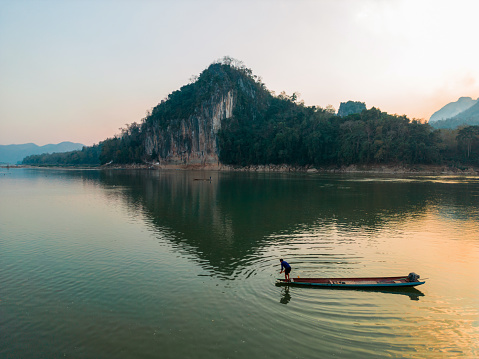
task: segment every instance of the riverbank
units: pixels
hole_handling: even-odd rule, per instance
[[[276,172],[321,173],[366,173],[389,174],[419,174],[442,175],[479,175],[479,168],[475,168],[471,166],[457,167],[434,165],[365,165],[331,166],[320,167],[306,166],[274,165],[235,166],[225,165],[203,165],[141,164],[134,164],[130,165],[111,165],[99,167],[105,169],[139,169],[162,170],[182,170],[211,171],[254,172]]]
[[[154,164],[148,164],[128,164],[116,165],[112,164],[95,167],[55,166],[40,166],[20,165],[0,166],[0,168],[12,169],[17,168],[32,168],[55,169],[59,168],[66,169],[86,169],[109,170],[181,170],[204,171],[254,172],[303,173],[363,173],[386,174],[413,174],[436,175],[470,175],[475,176],[479,175],[479,168],[470,166],[456,167],[441,165],[367,165],[331,166],[320,167],[306,166],[274,165],[236,166],[224,165],[202,165]]]

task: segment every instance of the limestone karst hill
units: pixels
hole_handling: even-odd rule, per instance
[[[140,122],[127,125],[121,133],[90,148],[56,158],[45,156],[33,156],[23,163],[39,165],[131,165],[192,168],[220,168],[224,166],[237,166],[245,168],[263,167],[272,165],[306,169],[314,167],[361,165],[406,165],[427,164],[436,165],[477,164],[479,141],[475,128],[450,132],[436,130],[428,124],[402,116],[388,114],[376,108],[366,109],[365,103],[349,101],[343,105],[354,105],[352,110],[337,115],[332,107],[306,106],[295,92],[290,97],[283,92],[277,95],[267,89],[260,79],[240,62],[229,57],[210,65],[188,84],[173,92],[152,109]]]
[[[155,107],[145,119],[141,127],[143,146],[146,156],[165,164],[187,164],[192,165],[219,164],[219,147],[218,134],[220,130],[226,126],[225,121],[231,119],[235,111],[247,112],[248,117],[254,120],[270,101],[271,95],[257,79],[252,75],[251,71],[242,66],[222,63],[216,63],[211,65],[193,82],[172,93],[161,103]],[[131,127],[127,132],[130,136],[136,129]]]

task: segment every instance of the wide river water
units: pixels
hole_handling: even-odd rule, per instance
[[[450,358],[479,356],[479,177],[244,173],[168,171],[0,169],[0,358],[277,358]],[[274,286],[280,270],[279,257],[293,265],[292,277],[396,276],[416,272],[427,282],[415,289],[388,291],[339,290]]]

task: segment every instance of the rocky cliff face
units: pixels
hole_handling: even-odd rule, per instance
[[[338,112],[338,116],[343,117],[345,117],[351,114],[361,113],[364,110],[366,110],[366,105],[364,102],[354,101],[350,101],[346,102],[341,102],[340,105]]]
[[[145,156],[162,165],[200,166],[220,166],[218,132],[225,128],[225,121],[234,118],[235,109],[238,108],[242,114],[247,113],[254,120],[259,107],[257,99],[264,99],[259,102],[263,104],[270,94],[247,69],[233,67],[218,63],[212,65],[202,73],[195,82],[185,86],[169,95],[167,100],[155,107],[149,117],[145,119],[142,130]]]
[[[219,151],[217,143],[217,135],[223,120],[231,118],[233,114],[233,110],[235,103],[235,96],[233,90],[229,90],[228,92],[212,96],[209,100],[203,101],[193,114],[186,118],[173,120],[165,129],[158,126],[153,127],[145,139],[145,149],[147,154],[159,160],[160,164],[187,165],[219,165]]]

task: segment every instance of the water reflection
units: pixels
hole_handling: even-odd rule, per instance
[[[242,175],[214,173],[212,183],[193,181],[196,175],[187,172],[175,173],[128,173],[120,176],[116,173],[102,173],[101,183],[107,187],[122,186],[127,190],[120,192],[126,202],[133,204],[139,203],[152,224],[159,228],[170,228],[171,240],[179,244],[185,244],[199,256],[201,260],[206,260],[213,269],[230,277],[241,264],[241,260],[256,252],[272,233],[297,231],[298,227],[308,227],[320,220],[323,224],[334,223],[339,231],[354,231],[361,227],[371,231],[378,230],[386,221],[423,213],[427,203],[427,192],[416,186],[409,186],[394,194],[383,184],[350,185],[346,190],[340,182],[329,179],[281,178],[271,181],[270,175]]]
[[[310,290],[331,291],[330,295],[337,291],[351,291],[355,292],[376,293],[380,293],[402,295],[408,296],[411,300],[415,301],[419,301],[419,298],[425,296],[425,294],[416,288],[391,288],[387,289],[381,288],[332,288],[324,287],[304,286],[300,286],[301,290]],[[280,303],[287,304],[291,301],[292,297],[289,292],[291,287],[282,283],[275,283],[276,287],[281,287],[281,296]]]
[[[416,288],[399,288],[397,289],[386,289],[388,290],[382,289],[355,289],[356,291],[363,292],[376,292],[388,294],[404,295],[409,297],[410,299],[414,301],[418,301],[420,297],[424,297],[426,295],[425,294]]]
[[[281,293],[280,303],[285,305],[289,303],[291,299],[291,296],[289,292],[290,288],[287,286],[286,286],[282,288]]]
[[[405,179],[395,178],[319,175],[296,175],[276,174],[169,171],[66,171],[54,173],[46,170],[45,175],[73,177],[89,184],[101,185],[109,196],[120,196],[132,212],[141,212],[152,226],[152,230],[166,231],[171,242],[197,256],[200,263],[226,278],[234,278],[236,272],[263,247],[273,240],[271,234],[282,234],[291,241],[297,241],[305,230],[315,229],[347,234],[371,235],[396,223],[424,216],[428,209],[435,208],[445,215],[467,220],[478,215],[477,201],[469,194],[478,192],[478,185],[476,181],[434,183],[420,178]],[[280,238],[275,235],[274,242]]]
[[[154,357],[160,351],[166,356],[208,358],[273,357],[279,341],[288,340],[297,357],[341,357],[354,358],[458,356],[477,357],[478,288],[474,285],[479,277],[477,180],[434,181],[417,178],[407,179],[333,175],[305,175],[121,171],[34,171],[0,176],[2,207],[0,330],[11,348],[0,347],[0,356],[7,357],[54,357],[60,352],[72,357],[114,352],[116,357]],[[292,263],[294,276],[351,276],[407,274],[405,267],[431,279],[419,289],[370,290],[276,287],[273,281],[278,275],[280,256]],[[285,333],[280,323],[288,323],[289,333]],[[195,181],[201,173],[207,181]]]

